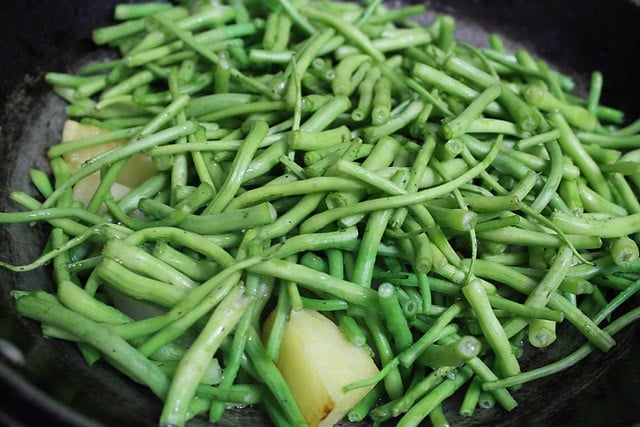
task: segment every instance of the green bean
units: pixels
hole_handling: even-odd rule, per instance
[[[271,239],[285,235],[295,227],[310,213],[315,210],[324,198],[327,193],[321,192],[306,195],[292,208],[287,212],[279,217],[269,225],[264,225],[259,228],[257,237],[263,239]]]
[[[443,411],[442,404],[438,404],[429,414],[430,423],[435,427],[446,427],[450,425]]]
[[[557,248],[564,244],[563,240],[560,236],[514,227],[505,227],[498,229],[479,232],[477,237],[494,242],[517,245],[536,246]],[[575,228],[568,227],[564,227],[564,223],[560,224],[561,219],[556,220],[555,218],[565,218],[566,214],[559,212],[554,212],[554,222],[564,233],[572,233],[565,236],[568,242],[575,246],[576,249],[595,249],[601,247],[602,242],[599,238],[608,236],[600,236],[597,232],[589,234],[582,232],[578,233]]]
[[[445,312],[440,315],[429,331],[416,341],[406,350],[402,352],[399,356],[400,363],[407,368],[413,364],[418,358],[421,353],[431,344],[437,341],[439,335],[446,326],[462,311],[463,307],[461,303],[455,303],[445,310]]]
[[[374,66],[368,70],[363,81],[358,86],[359,99],[357,107],[352,111],[352,119],[357,122],[362,121],[371,113],[374,93],[374,88],[376,83],[380,77],[381,73],[379,68]]]
[[[246,104],[252,101],[254,101],[255,97],[249,94],[235,93],[217,93],[213,94],[191,99],[185,108],[185,112],[188,116],[197,117],[204,116],[211,113],[220,111],[228,108]]]
[[[428,163],[436,147],[436,141],[434,133],[428,134],[424,143],[416,155],[414,162],[410,170],[409,177],[405,188],[408,193],[410,193],[418,191],[419,186],[422,181],[426,171]],[[407,208],[400,208],[395,210],[390,220],[390,224],[392,228],[399,228],[401,227],[408,212]]]
[[[560,285],[559,289],[564,292],[568,292],[576,295],[589,294],[593,293],[594,286],[588,281],[584,279],[568,276],[566,276]]]
[[[489,301],[492,307],[510,312],[519,316],[530,318],[537,318],[545,320],[549,320],[559,322],[564,319],[563,313],[543,307],[521,304],[499,296],[500,295],[488,295]]]
[[[227,207],[226,211],[236,210],[248,205],[252,205],[278,197],[296,195],[319,192],[325,192],[333,189],[338,190],[344,189],[351,190],[358,190],[362,188],[362,185],[345,178],[323,177],[318,177],[285,184],[279,184],[250,190],[240,195],[231,201]]]
[[[195,282],[174,268],[162,262],[142,249],[118,240],[109,240],[102,249],[102,255],[112,259],[130,270],[144,275],[150,278],[166,282],[183,289],[191,289],[196,286]]]
[[[123,129],[116,131],[104,133],[69,141],[50,147],[47,153],[50,158],[53,158],[67,153],[76,151],[81,149],[98,145],[108,142],[116,141],[122,139],[127,139],[132,137],[138,133],[142,128],[140,127],[132,127],[134,128]]]
[[[362,167],[368,170],[372,170],[389,165],[398,154],[400,150],[400,144],[395,138],[389,137],[383,137],[376,142],[372,151],[368,157],[362,163]],[[364,191],[339,191],[328,195],[326,202],[329,208],[348,205],[357,202],[364,197]],[[353,154],[360,144],[360,140],[354,140],[349,148],[340,158],[346,160],[353,161]],[[353,216],[341,219],[341,223],[346,226],[353,225],[360,221],[363,217],[363,214],[358,216]]]
[[[279,357],[280,346],[284,332],[285,325],[291,309],[291,305],[288,293],[282,286],[278,291],[277,305],[275,309],[267,320],[265,326],[269,332],[265,344],[265,353],[275,362],[277,362]]]
[[[442,91],[452,94],[470,102],[478,96],[478,92],[446,74],[426,64],[416,63],[411,75],[418,79],[429,84]],[[486,110],[492,114],[498,114],[502,111],[498,104],[491,103]]]
[[[572,251],[566,246],[560,249],[557,254],[547,273],[544,277],[530,294],[525,302],[525,305],[536,307],[543,307],[547,305],[550,300],[551,296],[560,285],[561,282],[568,272],[572,258]],[[505,325],[505,329],[512,331],[518,329],[513,325],[523,325],[517,319],[510,321],[511,324]]]
[[[350,162],[346,162],[341,159],[336,164],[336,170],[355,177],[377,188],[389,193],[402,195],[408,193],[403,188],[391,182],[369,173],[364,169]],[[452,253],[446,240],[442,234],[438,229],[434,227],[435,223],[428,211],[422,205],[413,205],[409,208],[415,216],[426,226],[430,228],[431,239],[436,239],[445,252]],[[426,271],[430,270],[430,260],[425,265]],[[428,255],[424,259],[431,259]],[[454,255],[453,258],[458,259]]]
[[[618,173],[624,175],[634,175],[640,173],[640,167],[638,163],[634,162],[617,162],[619,163],[608,164],[602,165],[601,169],[607,173]]]
[[[490,390],[501,387],[507,387],[517,385],[540,378],[559,372],[575,364],[587,356],[593,351],[594,347],[590,342],[583,345],[575,351],[563,358],[542,367],[525,372],[515,376],[489,382],[484,382],[481,387],[485,390]],[[640,308],[635,308],[614,321],[604,329],[605,333],[614,334],[636,320],[640,317]]]
[[[284,258],[298,252],[309,251],[315,251],[333,248],[338,249],[347,249],[352,247],[357,243],[358,231],[356,227],[350,227],[345,229],[332,232],[299,235],[291,237],[279,246],[275,246],[268,251],[266,255],[276,258]]]
[[[291,28],[293,23],[290,17],[286,14],[278,14],[278,30],[276,34],[276,37],[270,49],[277,52],[287,49],[290,41],[291,35]]]
[[[306,422],[290,390],[273,361],[267,357],[257,332],[251,327],[249,327],[246,345],[246,351],[254,367],[269,389],[273,393],[275,398],[284,411],[287,418],[292,425],[304,425]]]
[[[386,369],[383,381],[386,392],[392,399],[400,397],[403,391],[403,381],[398,366],[397,359],[394,359],[394,354],[380,318],[377,313],[367,313],[364,320],[371,334],[377,350],[378,355],[383,366],[381,373]]]
[[[450,139],[457,137],[465,133],[471,122],[475,120],[490,103],[500,96],[502,90],[500,85],[495,85],[488,88],[474,99],[464,111],[454,119],[442,125],[442,131],[445,138]]]
[[[109,98],[124,94],[127,94],[133,91],[137,87],[149,83],[153,81],[154,77],[152,73],[146,70],[145,70],[131,76],[114,86],[102,92],[100,99],[105,100]]]
[[[562,152],[559,144],[555,141],[550,141],[547,145],[547,149],[550,155],[551,163],[549,174],[543,187],[539,192],[531,205],[532,209],[537,212],[541,212],[550,202],[560,185],[562,178]]]
[[[112,60],[108,60],[108,61],[92,63],[85,66],[80,69],[80,75],[84,76],[99,73],[104,71],[108,71],[119,64],[122,61],[119,59]]]
[[[347,126],[341,126],[339,127],[323,131],[314,132],[310,131],[294,131],[290,133],[288,140],[289,147],[294,150],[310,151],[314,150],[318,150],[339,144],[349,142],[351,139],[351,132]]]
[[[89,231],[90,228],[74,220],[66,218],[64,219],[49,219],[47,222],[53,226],[62,229],[67,234],[73,236],[78,236]],[[23,206],[28,209],[37,210],[41,209],[42,205],[39,201],[22,192],[14,191],[10,195],[10,199]]]
[[[419,425],[424,418],[438,405],[447,398],[455,393],[455,391],[462,387],[471,376],[471,369],[464,367],[456,372],[454,379],[446,379],[432,390],[432,391],[419,400],[399,421],[397,425],[403,427]]]
[[[136,230],[146,228],[166,226],[169,227],[184,222],[192,212],[198,209],[203,205],[209,202],[213,193],[213,189],[207,184],[201,184],[192,192],[175,205],[175,208],[170,211],[166,217],[155,221],[144,221],[127,217],[110,196],[105,199],[105,203],[113,215],[130,228]]]
[[[91,225],[103,224],[104,218],[83,209],[68,207],[53,207],[55,208],[42,209],[34,211],[16,212],[0,212],[0,222],[5,223],[27,222],[43,220],[50,220],[64,218],[76,218]]]
[[[309,309],[319,311],[321,312],[326,311],[339,311],[346,310],[349,304],[342,300],[334,299],[315,299],[302,297],[302,304],[304,309]]]
[[[55,158],[51,160],[51,165],[54,181],[54,191],[51,195],[55,194],[56,190],[64,184],[62,183],[69,179],[71,173],[69,165],[60,158]],[[60,199],[56,201],[55,206],[61,208],[71,207],[73,200],[72,190],[69,188],[59,191]],[[45,208],[45,204],[43,203],[42,207]]]
[[[240,319],[253,299],[244,294],[244,287],[238,287],[233,291],[229,293],[212,314],[207,323],[185,355],[181,360],[176,373],[169,388],[159,423],[166,425],[175,425],[184,426],[186,414],[190,402],[195,393],[196,387],[207,366],[223,339],[229,334]]]
[[[118,20],[124,20],[140,18],[161,11],[167,10],[171,8],[171,4],[152,2],[146,2],[148,3],[134,4],[120,4],[115,6],[114,13],[114,18]]]
[[[589,131],[594,129],[597,123],[597,119],[586,110],[581,107],[566,104],[556,98],[550,93],[538,86],[528,86],[524,92],[525,99],[531,104],[545,111],[557,111],[561,112],[564,118],[572,125]]]
[[[636,119],[628,125],[622,128],[616,130],[612,132],[615,135],[620,136],[627,135],[631,135],[639,132],[640,130],[640,122]]]
[[[381,241],[383,233],[392,214],[392,210],[381,210],[372,213],[367,221],[367,223],[357,256],[353,274],[351,281],[367,287],[371,286],[372,273],[376,258],[378,245]],[[400,183],[406,175],[397,172],[391,180],[395,183]]]
[[[367,338],[364,331],[355,318],[345,314],[338,317],[339,326],[342,331],[348,338],[350,342],[354,345],[358,347],[367,347]]]
[[[391,85],[389,80],[386,76],[382,76],[377,79],[374,85],[371,112],[371,122],[375,125],[382,125],[389,119],[391,107]]]
[[[560,212],[554,212],[552,219],[563,231],[577,235],[588,236],[595,236],[603,238],[617,238],[638,232],[640,229],[640,214],[634,214],[609,218],[605,220],[599,219],[588,219],[580,217],[571,216]]]
[[[459,339],[446,345],[439,345],[435,344],[428,347],[419,357],[418,362],[425,365],[433,368],[446,367],[460,367],[465,364],[468,360],[478,355],[481,348],[481,344],[479,340],[471,336],[464,336]]]
[[[16,301],[16,309],[23,315],[46,324],[60,328],[70,333],[99,350],[107,360],[126,375],[138,382],[145,384],[158,396],[164,398],[169,388],[169,381],[159,368],[147,358],[142,355],[123,339],[112,333],[105,327],[73,311],[31,295],[20,296]]]
[[[470,194],[463,196],[464,203],[474,212],[483,213],[510,211],[517,209],[519,206],[520,201],[518,195],[492,196],[476,195]],[[445,202],[446,206],[442,206],[442,208],[452,208],[452,203]],[[438,203],[433,203],[434,207],[438,209]]]
[[[597,192],[607,199],[611,199],[611,193],[600,170],[593,160],[586,152],[562,116],[558,113],[554,113],[551,117],[553,124],[559,129],[560,133],[559,142],[562,148],[572,159],[581,170],[587,180]]]
[[[638,260],[639,256],[638,246],[635,241],[627,236],[623,236],[616,239],[611,243],[611,257],[616,265],[625,266],[633,263]]]
[[[556,327],[556,322],[542,319],[535,319],[530,322],[528,330],[528,339],[531,345],[538,348],[543,348],[548,346],[557,340]]]
[[[206,214],[219,213],[225,209],[237,191],[241,184],[246,170],[256,151],[258,146],[266,136],[268,125],[264,122],[254,122],[248,135],[244,143],[238,151],[235,157],[229,173],[223,185],[205,211]]]
[[[484,382],[496,380],[499,378],[496,375],[480,358],[475,357],[467,361],[467,366],[471,368],[476,375],[478,377]],[[499,388],[492,391],[494,396],[504,409],[508,411],[512,410],[517,406],[517,402],[515,400],[505,388]],[[441,339],[444,344],[448,344],[461,337],[455,332]]]
[[[115,308],[99,301],[93,298],[82,289],[72,282],[68,280],[63,280],[58,282],[58,297],[61,303],[70,309],[96,322],[103,323],[127,323],[131,321],[130,318]]]
[[[336,157],[347,155],[347,151],[351,145],[351,142],[344,142],[339,144],[333,145],[322,149],[306,152],[304,156],[304,163],[308,166],[307,171],[310,170],[310,166],[321,161],[327,161]],[[358,151],[356,154],[356,159],[369,156],[373,149],[373,145],[369,144],[358,144]]]
[[[507,135],[522,136],[523,134],[516,126],[514,123],[504,120],[479,117],[469,123],[467,129],[467,133],[499,133]]]
[[[96,269],[100,278],[110,285],[109,286],[121,292],[134,298],[158,304],[165,307],[171,307],[177,303],[186,294],[185,290],[170,285],[165,282],[145,277],[135,273],[123,267],[117,262],[105,257]]]
[[[495,156],[500,144],[496,144],[490,153],[479,163],[457,178],[439,186],[429,189],[414,193],[371,200],[348,206],[334,208],[328,211],[314,215],[301,224],[301,232],[311,232],[316,230],[329,223],[333,220],[341,218],[342,216],[382,209],[386,209],[405,206],[412,206],[416,203],[421,203],[445,194],[452,189],[457,187],[462,183],[467,181],[478,174],[488,166]]]
[[[134,20],[131,20],[118,24],[94,30],[92,34],[92,38],[95,43],[99,45],[102,44],[106,44],[117,39],[129,36],[135,34],[144,30],[145,26],[144,19],[138,19]]]
[[[152,252],[153,256],[169,265],[194,280],[203,281],[207,280],[220,270],[216,264],[210,261],[196,259],[172,247],[166,242],[157,242]]]
[[[230,353],[228,357],[225,361],[224,375],[220,382],[220,387],[232,387],[241,365],[241,360],[247,337],[248,329],[251,324],[252,317],[255,304],[246,309],[237,327],[236,333],[234,335]],[[219,399],[217,402],[212,402],[209,411],[209,420],[219,420],[224,412],[225,406]]]
[[[183,334],[189,327],[213,308],[237,285],[240,278],[239,272],[248,266],[260,262],[261,258],[252,258],[239,262],[215,275],[187,295],[168,311],[161,315],[131,323],[118,327],[117,325],[110,328],[117,334],[126,338],[146,335],[156,333],[150,338],[137,349],[145,354],[152,354],[164,345]]]
[[[400,398],[393,401],[389,402],[388,417],[395,417],[408,411],[413,405],[415,401],[439,384],[442,380],[453,372],[454,368],[450,367],[436,368],[426,376],[410,386],[405,394]],[[380,415],[382,406],[380,406],[372,411],[372,418],[377,419]]]
[[[375,15],[370,18],[369,23],[372,24],[378,24],[388,22],[401,20],[406,18],[424,13],[425,7],[424,5],[412,5],[394,9],[386,10],[384,14]]]
[[[466,392],[463,400],[460,406],[459,410],[459,414],[464,417],[472,417],[474,413],[479,400],[482,389],[481,384],[479,377],[475,376],[471,382]]]
[[[471,280],[468,285],[462,287],[462,292],[473,309],[485,337],[494,351],[501,370],[505,375],[509,376],[514,375],[520,372],[519,364],[513,353],[508,341],[505,331],[493,312],[490,305],[486,292],[478,280]]]
[[[609,317],[612,313],[626,301],[637,293],[640,288],[640,284],[637,280],[629,285],[621,292],[608,303],[599,310],[596,314],[593,319],[595,324],[599,324],[605,319]]]
[[[185,219],[180,222],[180,227],[191,232],[210,235],[240,230],[273,223],[277,216],[274,206],[269,202],[257,204],[248,208],[236,209],[217,214],[205,215],[187,215]],[[156,216],[165,217],[175,211],[174,209],[151,199],[146,199],[140,201],[140,207],[143,212]]]
[[[94,83],[102,80],[104,78],[101,76],[76,76],[69,74],[61,73],[47,72],[44,77],[47,83],[53,86],[59,86],[75,88],[81,87],[81,86]]]
[[[558,139],[560,136],[560,132],[556,129],[525,138],[520,139],[516,144],[517,149],[522,150],[526,150],[544,143]]]
[[[586,212],[606,214],[610,216],[623,216],[627,215],[627,211],[623,207],[612,202],[606,199],[583,183],[584,182],[578,182],[578,190],[580,198]]]
[[[311,36],[305,44],[302,52],[297,59],[295,57],[295,66],[292,71],[292,75],[296,75],[300,78],[304,75],[313,60],[319,53],[323,46],[334,36],[335,32],[332,28],[327,28]],[[288,85],[287,90],[287,96],[291,96],[290,94],[293,89],[293,85]]]
[[[326,292],[338,298],[353,304],[363,306],[371,305],[376,299],[376,292],[358,285],[336,278],[324,273],[317,272],[307,267],[293,264],[283,260],[272,259],[248,268],[253,272],[296,282],[311,290]]]
[[[155,196],[163,189],[168,181],[168,178],[163,174],[157,174],[148,178],[121,198],[117,203],[118,206],[123,212],[128,213],[136,209],[141,199]]]
[[[424,108],[424,104],[421,100],[417,100],[410,103],[401,113],[390,118],[381,120],[377,119],[372,121],[374,126],[368,127],[363,130],[363,136],[365,140],[372,142],[384,136],[387,136],[406,126],[411,122],[417,118]],[[376,94],[373,101],[373,113],[375,117],[379,112],[379,104],[377,104],[378,98]]]
[[[360,422],[364,420],[370,411],[377,402],[383,393],[380,386],[374,386],[360,402],[349,411],[347,415],[347,419],[351,422]]]
[[[415,80],[411,78],[407,77],[404,83],[418,95],[430,104],[434,106],[440,113],[446,117],[453,117],[454,115],[448,108],[444,102],[434,95],[438,91],[435,89],[431,92],[427,91],[422,85]]]
[[[353,54],[347,56],[339,62],[335,69],[335,78],[332,80],[331,85],[333,93],[338,96],[348,96],[351,92],[353,88],[352,88],[350,79],[359,66],[372,59],[367,54]]]
[[[413,342],[413,338],[406,319],[401,310],[396,292],[395,287],[389,283],[382,283],[378,288],[378,299],[387,327],[393,338],[394,346],[397,352],[401,352],[410,346]]]
[[[600,329],[583,313],[557,293],[552,293],[548,304],[551,309],[563,312],[566,319],[570,322],[598,347],[602,349],[610,348],[614,343],[611,337]],[[485,260],[478,259],[474,264],[474,273],[480,277],[501,281],[518,292],[529,295],[535,287],[536,283],[534,280],[512,269],[497,263],[490,263]]]
[[[208,7],[200,8],[190,15],[182,19],[176,20],[176,25],[183,30],[193,31],[223,24],[231,20],[235,17],[235,12],[233,8],[221,5],[220,7],[212,8]],[[129,53],[134,53],[148,50],[160,45],[169,40],[170,35],[158,30],[156,30],[147,34]]]
[[[427,32],[420,31],[414,32],[407,32],[395,34],[393,37],[385,37],[378,39],[372,41],[373,46],[383,53],[401,50],[417,46],[429,44],[432,40],[432,36]],[[406,31],[412,31],[411,29]]]
[[[346,38],[356,45],[375,60],[374,61],[380,62],[384,61],[384,55],[377,49],[373,45],[370,39],[356,27],[348,23],[339,17],[319,10],[308,7],[303,9],[303,13],[312,20],[315,20],[330,26],[334,28]]]
[[[155,14],[152,18],[165,28],[172,33],[199,54],[216,66],[219,62],[219,56],[209,49],[200,43],[189,33],[180,28],[162,16]],[[243,84],[252,89],[266,96],[271,99],[275,96],[266,86],[254,79],[245,75],[235,68],[231,68],[230,71],[231,76],[238,80]]]

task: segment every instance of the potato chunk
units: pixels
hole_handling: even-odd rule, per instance
[[[341,390],[345,385],[374,376],[379,372],[374,362],[365,350],[350,343],[337,326],[325,316],[313,310],[292,311],[286,324],[281,345],[277,364],[285,380],[289,386],[302,412],[310,426],[331,426],[339,421],[369,392],[370,388],[363,388],[345,393]],[[271,322],[267,321],[265,327],[268,331]]]
[[[130,158],[119,174],[116,182],[112,187],[111,192],[116,200],[125,195],[130,189],[135,187],[144,180],[156,173],[156,169],[151,159],[147,155],[137,154]],[[117,140],[82,149],[64,154],[63,158],[72,173],[77,172],[85,162],[122,144],[126,140]],[[95,126],[83,124],[72,120],[66,120],[63,130],[62,143],[91,136],[107,133],[110,131]],[[77,183],[74,187],[73,192],[74,200],[88,203],[100,182],[100,173],[96,172]]]

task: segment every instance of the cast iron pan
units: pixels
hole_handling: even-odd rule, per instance
[[[45,147],[58,140],[63,122],[63,104],[52,95],[42,79],[46,70],[73,72],[81,62],[109,53],[94,49],[89,38],[91,28],[109,23],[114,1],[73,0],[3,1],[0,17],[0,184],[0,212],[18,208],[7,199],[10,189],[28,189],[28,170],[33,166],[46,167]],[[101,363],[89,369],[71,344],[42,337],[38,324],[17,316],[9,294],[10,289],[51,289],[50,273],[43,269],[23,275],[0,270],[0,425],[156,425],[161,404],[148,392]],[[444,11],[458,18],[459,36],[476,43],[485,43],[487,33],[498,31],[509,43],[508,47],[523,46],[575,78],[583,88],[592,70],[601,70],[605,75],[604,103],[626,110],[630,121],[640,114],[639,56],[640,40],[640,8],[628,0],[589,1],[469,0],[426,1],[429,11]],[[619,344],[610,354],[594,354],[577,366],[550,379],[530,383],[515,395],[521,405],[508,415],[500,410],[481,412],[478,418],[463,420],[451,415],[452,425],[629,426],[640,420],[640,347],[637,328],[632,328],[617,336]],[[34,259],[42,248],[46,230],[44,226],[0,226],[0,259],[21,265]],[[220,425],[268,425],[267,419],[251,409],[230,412]],[[582,340],[573,334],[529,363],[538,363],[581,344]],[[206,424],[203,420],[195,420],[192,425]]]

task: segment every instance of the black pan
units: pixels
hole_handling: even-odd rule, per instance
[[[91,28],[109,23],[114,1],[72,0],[2,1],[0,16],[0,181],[0,212],[18,208],[7,200],[11,188],[28,189],[28,170],[33,166],[46,167],[45,147],[58,140],[63,122],[63,104],[52,95],[42,79],[45,71],[72,71],[89,56],[104,55],[105,51],[96,52],[89,39]],[[30,273],[16,274],[0,269],[0,425],[156,425],[161,404],[148,392],[101,363],[89,369],[74,347],[63,342],[42,338],[38,324],[17,316],[8,292],[12,289],[51,289],[49,272],[43,269]],[[487,33],[498,32],[509,42],[508,47],[523,46],[575,78],[581,88],[585,89],[591,70],[601,70],[605,77],[603,103],[628,111],[628,121],[640,115],[640,60],[638,54],[640,46],[640,8],[631,0],[586,1],[526,0],[445,0],[425,2],[430,12],[445,11],[458,18],[459,37],[477,43],[485,43]],[[454,425],[626,426],[640,420],[640,346],[638,328],[631,328],[618,336],[619,345],[609,354],[594,354],[577,366],[550,379],[531,383],[515,394],[520,404],[510,415],[498,410],[484,412],[479,418],[464,420],[451,416]],[[46,230],[41,226],[0,226],[0,259],[19,264],[35,259],[43,244]],[[266,418],[250,409],[228,413],[221,425],[267,425]],[[570,337],[529,363],[540,363],[583,342]],[[206,424],[198,419],[192,425]]]

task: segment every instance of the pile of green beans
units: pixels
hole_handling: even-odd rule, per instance
[[[21,272],[52,264],[55,291],[13,292],[18,313],[41,322],[45,335],[75,342],[89,364],[102,359],[149,389],[164,402],[160,426],[181,426],[199,414],[218,421],[228,406],[261,405],[276,425],[300,425],[306,422],[276,364],[284,326],[290,310],[315,309],[335,321],[354,345],[369,351],[381,373],[345,388],[374,387],[348,415],[350,421],[396,422],[400,426],[416,426],[429,417],[434,425],[447,425],[443,402],[458,391],[464,396],[458,413],[467,417],[498,404],[508,412],[517,405],[515,386],[568,368],[595,350],[608,351],[615,345],[614,334],[640,317],[633,297],[640,287],[638,240],[640,229],[640,121],[625,125],[623,112],[600,104],[603,76],[594,71],[587,96],[573,94],[573,81],[523,50],[507,53],[498,35],[490,35],[488,48],[477,48],[456,40],[454,18],[443,15],[427,26],[411,19],[423,13],[423,6],[390,9],[378,0],[356,3],[313,0],[231,0],[216,2],[193,0],[177,3],[121,4],[115,9],[116,24],[93,31],[94,43],[115,48],[118,58],[86,65],[76,74],[48,73],[45,80],[68,102],[67,116],[112,132],[50,146],[51,170],[30,173],[38,198],[16,190],[10,197],[26,211],[0,213],[0,223],[47,221],[53,227],[43,255],[28,266],[0,265]],[[151,157],[158,171],[118,201],[109,192],[126,161],[139,152]],[[546,367],[523,363],[522,355],[553,345],[570,326],[584,335],[584,346]],[[86,162],[79,171],[71,174],[61,155],[123,138],[128,142]],[[73,186],[96,171],[101,183],[87,205],[72,199]],[[271,333],[260,337],[262,322],[270,312],[275,312]]]

